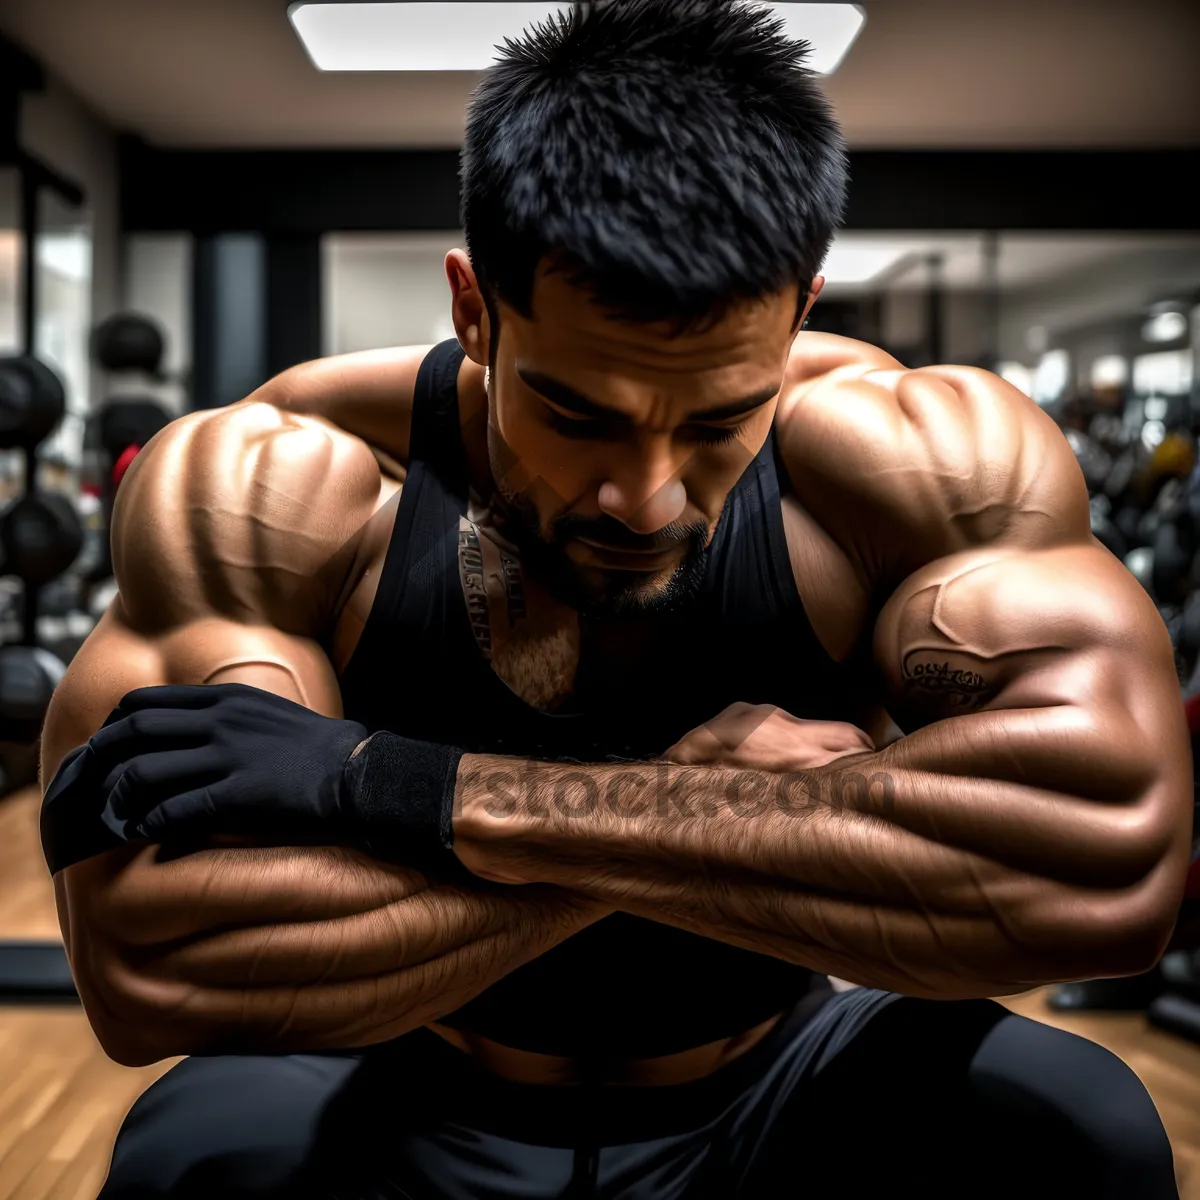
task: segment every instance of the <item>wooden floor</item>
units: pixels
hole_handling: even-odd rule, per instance
[[[134,1100],[173,1063],[137,1070],[118,1067],[104,1056],[79,1008],[0,1008],[0,1200],[94,1200],[105,1175],[115,1134]],[[1141,1015],[1095,1014],[1067,1017],[1047,1011],[1041,991],[1006,1001],[1013,1010],[1087,1036],[1109,1048],[1138,1073],[1155,1100],[1173,1144],[1182,1200],[1200,1200],[1200,1048],[1149,1027]],[[58,937],[52,892],[37,840],[37,795],[31,789],[0,802],[0,939]]]
[[[126,1113],[143,1090],[174,1063],[133,1070],[113,1064],[99,1047],[79,1006],[23,1007],[0,1006],[0,1200],[94,1200],[104,1179],[115,1134]],[[0,802],[0,939],[58,939],[59,933],[51,883],[41,853],[37,827],[38,794],[29,788]]]

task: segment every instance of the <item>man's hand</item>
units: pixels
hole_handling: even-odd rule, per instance
[[[867,733],[848,723],[799,719],[774,706],[736,703],[685,736],[661,756],[665,761],[681,765],[738,767],[782,774],[818,768],[843,757],[873,752],[876,748]]]
[[[328,845],[349,839],[354,830],[342,803],[342,770],[356,747],[368,737],[363,725],[327,717],[269,692],[238,684],[212,686],[144,688],[128,694],[88,744],[79,769],[102,776],[106,825],[123,840],[207,840],[217,835],[263,835],[284,843],[322,838]]]
[[[239,684],[148,688],[129,693],[98,732],[66,760],[48,788],[43,806],[43,839],[52,873],[109,847],[85,844],[72,832],[80,814],[102,810],[99,821],[120,841],[146,840],[194,848],[222,835],[252,835],[276,845],[357,845],[378,858],[411,866],[427,876],[464,873],[451,848],[453,802],[460,751],[383,732],[369,738],[366,728],[355,722],[321,715],[270,692]]]

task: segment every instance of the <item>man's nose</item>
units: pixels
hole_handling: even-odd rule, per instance
[[[686,506],[686,491],[680,477],[683,466],[670,439],[655,437],[625,451],[599,490],[598,501],[600,509],[636,533],[650,535],[681,518]]]

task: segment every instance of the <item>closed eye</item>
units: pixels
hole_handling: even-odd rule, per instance
[[[562,436],[579,439],[617,439],[629,433],[629,426],[624,422],[564,414],[548,403],[545,408],[551,427]],[[743,423],[730,426],[691,425],[680,427],[687,437],[708,446],[721,446],[736,440]]]
[[[623,431],[627,431],[629,426],[622,426],[618,423],[586,417],[567,416],[547,404],[546,411],[551,427],[561,435],[569,438],[614,439],[620,437]]]
[[[731,426],[693,426],[691,436],[696,440],[708,446],[717,446],[726,444],[735,440],[741,430],[741,423]]]

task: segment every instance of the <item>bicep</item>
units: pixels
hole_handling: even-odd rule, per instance
[[[1169,635],[1150,598],[1122,565],[1100,546],[1081,544],[1023,553],[973,552],[942,560],[915,573],[888,602],[876,626],[875,651],[893,716],[907,732],[951,718],[962,737],[945,739],[945,771],[978,774],[1099,800],[1138,804],[1153,840],[1179,841],[1191,780],[1190,751]]]
[[[963,780],[960,794],[996,816],[1016,821],[1022,856],[1044,874],[1046,849],[1069,867],[1084,912],[1093,888],[1117,889],[1127,919],[1140,931],[1138,943],[1161,954],[1178,910],[1191,841],[1193,785],[1190,746],[1169,636],[1151,600],[1119,562],[1099,546],[1079,545],[1019,554],[961,556],[920,570],[893,596],[876,629],[876,659],[894,698],[889,708],[910,735],[885,751],[891,769],[921,771],[931,778]]]
[[[41,742],[41,774],[44,785],[52,779],[68,752],[89,740],[129,691],[155,686],[242,683],[269,691],[331,717],[342,716],[341,696],[333,667],[317,642],[264,626],[249,626],[214,617],[189,622],[186,626],[148,636],[131,626],[119,594],[70,664],[50,703]]]
[[[1105,550],[1095,545],[1072,545],[1032,551],[990,548],[950,556],[916,571],[899,587],[880,613],[874,636],[875,657],[889,696],[889,710],[912,726],[980,710],[1119,703],[1134,714],[1158,714],[1163,706],[1180,707],[1170,638],[1151,600],[1124,567]]]

